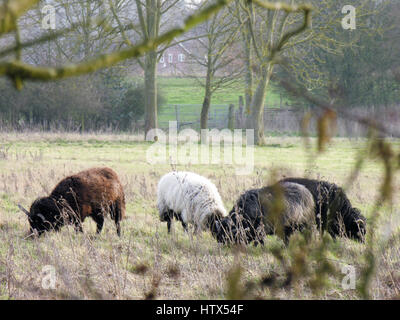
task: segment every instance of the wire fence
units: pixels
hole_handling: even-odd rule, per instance
[[[202,105],[198,104],[172,104],[163,108],[159,115],[159,127],[162,129],[168,129],[169,125],[169,121],[176,121],[178,129],[191,128],[196,129],[200,129],[200,114]],[[300,128],[301,117],[304,115],[305,109],[270,107],[264,107],[264,120],[266,128],[273,131],[294,131],[299,132]],[[208,117],[208,128],[214,128],[221,129],[229,127],[229,120],[231,116],[229,112],[230,104],[220,105],[211,105]],[[247,116],[243,107],[238,108],[233,105],[234,128],[246,128],[246,118]]]
[[[321,115],[321,110],[309,107],[281,106],[265,107],[263,117],[265,131],[267,135],[300,135],[302,131],[302,121],[306,115],[310,116],[308,131],[310,135],[316,135],[318,119]],[[88,131],[116,132],[121,131],[119,122],[99,125],[95,120],[86,119],[84,127],[82,122],[75,119],[62,120],[37,124],[31,124],[22,117],[16,123],[0,117],[0,131],[4,132],[15,130],[19,131],[28,130],[51,131],[81,132]],[[208,117],[208,128],[213,129],[244,129],[252,126],[250,116],[245,112],[243,104],[238,105],[228,104],[211,105]],[[200,116],[202,105],[198,104],[173,104],[163,107],[160,111],[158,119],[158,127],[164,130],[168,130],[170,121],[176,121],[178,130],[189,128],[200,130]],[[361,118],[373,119],[384,125],[388,130],[395,131],[400,127],[400,105],[392,105],[394,106],[366,107],[351,108],[351,113]],[[339,137],[362,137],[367,135],[367,129],[359,123],[339,117],[336,124],[336,132]],[[130,132],[144,132],[144,119],[138,119],[131,122],[131,127],[124,131]]]
[[[200,129],[200,114],[202,106],[201,104],[175,104],[173,105],[169,105],[163,108],[159,115],[159,127],[162,129],[167,129],[169,125],[169,121],[176,121],[177,123],[178,129],[181,129],[189,127],[195,129]],[[227,127],[228,121],[227,119],[229,111],[229,105],[211,105],[208,118],[208,124],[210,128],[223,128]]]
[[[272,106],[264,107],[264,112],[263,116],[265,131],[270,134],[300,135],[302,132],[302,121],[306,115],[311,115],[309,127],[309,133],[314,136],[317,132],[317,122],[322,112],[310,107],[300,107],[290,106],[286,107]],[[174,105],[169,105],[160,113],[159,126],[162,129],[168,129],[169,121],[177,121],[178,130],[186,128],[191,128],[197,130],[200,128],[200,119],[201,105],[197,104],[178,104]],[[400,110],[399,106],[376,107],[365,107],[353,108],[352,112],[360,116],[371,117],[385,124],[386,126],[395,128],[400,126]],[[230,117],[229,110],[229,104],[224,105],[211,105],[208,119],[208,127],[211,129],[216,128],[218,129],[229,128],[229,121]],[[359,124],[343,118],[337,118],[336,129],[337,135],[344,137],[361,137],[367,134],[365,127]],[[233,110],[234,114],[234,128],[241,129],[246,129],[247,116],[244,108],[235,106]]]

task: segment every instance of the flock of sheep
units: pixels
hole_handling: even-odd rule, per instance
[[[210,230],[214,238],[223,243],[263,243],[264,236],[268,234],[278,234],[287,244],[291,235],[295,230],[301,231],[307,228],[313,228],[330,233],[332,237],[345,236],[360,241],[364,241],[366,230],[366,220],[357,208],[353,208],[344,191],[333,183],[302,178],[290,178],[284,179],[270,186],[245,191],[239,198],[229,213],[227,213],[217,188],[211,181],[204,177],[192,172],[173,171],[163,176],[158,183],[157,204],[160,220],[167,222],[169,233],[173,219],[179,220],[186,232],[189,224],[193,225],[195,232]],[[59,182],[49,196],[36,199],[28,211],[19,205],[20,209],[28,216],[32,234],[39,235],[47,231],[58,230],[65,224],[73,224],[77,231],[82,231],[82,223],[88,215],[97,223],[97,233],[101,232],[106,214],[110,214],[116,225],[117,233],[120,237],[120,221],[125,217],[125,200],[123,188],[116,173],[111,168],[92,168],[68,177]]]

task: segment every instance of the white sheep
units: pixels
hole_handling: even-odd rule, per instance
[[[214,233],[215,221],[227,216],[227,213],[216,186],[208,179],[195,173],[180,171],[173,171],[163,176],[158,183],[158,195],[157,206],[159,211],[160,221],[167,221],[168,232],[170,232],[171,222],[174,217],[182,222],[183,227],[187,232],[187,223],[194,224],[196,232],[208,228]]]

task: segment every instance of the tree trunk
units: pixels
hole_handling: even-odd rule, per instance
[[[235,128],[235,118],[234,105],[232,104],[229,105],[228,120],[228,129],[229,129],[233,131]]]
[[[251,25],[251,20],[247,21],[244,29],[242,35],[244,49],[245,77],[244,75],[245,83],[245,104],[246,128],[251,128],[252,126],[251,109],[251,105],[253,97],[253,72],[251,62],[252,52],[252,48]],[[249,3],[249,9],[252,13],[252,7]]]
[[[156,74],[157,56],[156,52],[152,51],[147,53],[145,59],[145,67],[144,71],[145,85],[145,132],[147,133],[149,130],[157,128],[158,124],[157,117],[157,91]]]
[[[207,129],[208,127],[208,115],[210,107],[211,99],[211,72],[210,63],[209,61],[208,66],[205,87],[205,93],[202,107],[201,114],[200,125],[201,129]],[[208,56],[208,59],[210,59],[210,56]]]
[[[201,121],[200,126],[201,124],[201,129],[207,129],[208,127],[208,115],[210,107],[211,99],[211,91],[206,89],[206,90],[202,106],[201,115]]]
[[[250,110],[251,102],[253,94],[252,89],[253,91],[253,75],[251,67],[251,50],[250,45],[251,47],[251,41],[250,37],[248,34],[244,35],[244,49],[245,55],[244,59],[245,65],[245,98],[246,110],[246,114],[250,115]]]
[[[255,92],[253,96],[251,107],[252,113],[252,124],[254,131],[254,143],[257,145],[265,145],[264,126],[264,121],[263,117],[264,109],[264,103],[267,89],[272,72],[273,67],[270,65],[268,65],[267,69],[262,70],[262,75],[260,79]]]

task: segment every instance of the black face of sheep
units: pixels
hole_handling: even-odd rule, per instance
[[[238,241],[237,237],[238,231],[238,229],[233,222],[231,218],[232,217],[227,217],[219,223],[217,223],[216,227],[216,231],[214,234],[215,237],[219,243],[225,243],[223,244],[232,243],[237,243]]]
[[[239,243],[249,243],[256,240],[255,244],[263,243],[262,238],[257,236],[256,230],[251,222],[245,219],[232,210],[229,216],[216,223],[216,232],[212,232],[219,243],[229,244],[232,243],[238,244]]]
[[[253,189],[247,191],[241,195],[236,203],[229,213],[228,217],[223,219],[217,240],[224,243],[248,243],[255,241],[256,246],[258,242],[263,243],[263,236],[259,234],[259,228],[262,227],[262,220],[264,215],[260,205],[258,196],[259,190],[257,189]]]
[[[53,200],[47,197],[43,197],[35,200],[32,205],[29,212],[21,206],[19,205],[20,209],[27,214],[30,225],[30,232],[33,234],[37,233],[40,237],[44,232],[52,230],[58,230],[61,225],[61,215],[56,205]]]
[[[347,225],[346,231],[346,235],[350,238],[363,242],[365,241],[366,229],[366,221],[365,217],[361,214],[360,210],[356,208],[352,208],[350,214],[352,218],[351,222]]]

